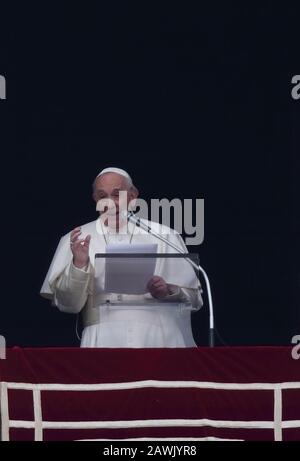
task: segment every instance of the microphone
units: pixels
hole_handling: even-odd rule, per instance
[[[186,255],[185,258],[196,270],[201,272],[204,278],[206,285],[208,297],[209,309],[209,346],[214,348],[214,337],[215,339],[214,330],[214,319],[213,304],[210,284],[209,279],[204,269],[198,264],[197,264],[188,257]],[[186,254],[181,248],[169,241],[164,237],[156,232],[139,218],[131,211],[125,211],[122,213],[124,217],[127,216],[127,220],[133,222],[137,226],[143,229],[148,233],[152,235],[156,238],[164,242],[169,246],[176,250],[179,254]]]

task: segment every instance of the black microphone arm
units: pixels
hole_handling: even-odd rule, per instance
[[[210,284],[209,279],[204,269],[200,265],[195,263],[191,258],[185,256],[185,258],[196,270],[201,272],[204,278],[206,285],[208,297],[209,309],[209,346],[214,348],[214,337],[215,339],[214,330],[214,319],[213,304]],[[127,214],[127,219],[133,223],[158,239],[164,242],[171,247],[181,254],[186,254],[181,248],[169,241],[164,237],[151,229],[151,227],[141,221],[141,219],[136,217],[132,211],[128,211]]]

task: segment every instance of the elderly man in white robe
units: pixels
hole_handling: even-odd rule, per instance
[[[97,204],[102,200],[111,199],[115,205],[114,216],[104,217],[101,213],[97,220],[76,228],[61,238],[41,290],[41,295],[49,299],[63,312],[76,314],[81,313],[84,326],[81,339],[81,347],[147,348],[152,347],[196,347],[191,328],[191,312],[202,307],[201,288],[195,273],[186,261],[186,266],[178,266],[174,259],[164,258],[157,263],[155,271],[147,286],[148,293],[141,295],[106,293],[95,296],[95,254],[104,253],[108,244],[156,243],[158,253],[175,253],[174,249],[165,242],[159,240],[141,228],[137,233],[134,225],[121,216],[119,199],[121,190],[127,192],[127,208],[138,196],[138,192],[127,172],[119,168],[110,167],[100,171],[93,184],[93,198]],[[150,221],[143,220],[158,233],[163,233],[166,239],[188,253],[180,235],[174,230]],[[107,302],[117,305],[120,301],[120,308],[109,308]],[[182,309],[182,305],[190,305],[191,309]],[[186,267],[186,274],[180,268]]]

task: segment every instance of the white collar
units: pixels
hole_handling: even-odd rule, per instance
[[[134,232],[136,224],[126,221],[122,227],[118,231],[103,224],[100,217],[96,220],[96,228],[97,232],[101,235],[107,235],[107,234],[111,235],[124,234],[126,235],[131,234],[131,236]]]

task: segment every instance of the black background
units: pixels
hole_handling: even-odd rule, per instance
[[[300,102],[291,99],[291,77],[300,73],[299,54],[297,47],[298,11],[285,3],[265,2],[120,2],[109,2],[44,4],[21,3],[13,8],[3,7],[1,14],[0,72],[7,79],[7,100],[0,101],[2,238],[0,334],[4,335],[9,346],[50,346],[79,345],[74,333],[75,317],[60,312],[39,296],[39,291],[60,237],[76,226],[96,219],[95,206],[91,198],[91,184],[97,173],[106,166],[119,166],[130,173],[143,198],[205,198],[205,241],[198,247],[189,249],[199,253],[201,262],[211,278],[217,328],[225,343],[231,345],[288,344],[294,334],[300,334],[299,264],[299,144],[298,135]],[[208,304],[194,316],[194,332],[200,346],[207,344]]]

